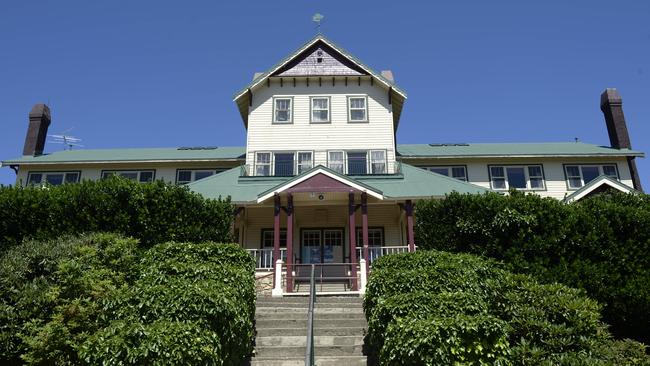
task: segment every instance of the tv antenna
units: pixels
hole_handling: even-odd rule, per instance
[[[321,34],[321,29],[320,31],[321,23],[321,22],[324,17],[322,14],[318,13],[317,13],[313,15],[312,20],[315,24],[316,22],[317,33],[320,34]]]
[[[82,141],[82,140],[73,136],[67,134],[74,128],[70,128],[59,134],[47,135],[53,139],[49,142],[55,143],[62,144],[66,146],[68,150],[72,150],[73,146],[76,147],[84,147],[78,143]]]

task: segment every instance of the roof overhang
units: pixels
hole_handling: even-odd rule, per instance
[[[348,188],[344,191],[351,192],[360,192],[365,193],[380,200],[384,199],[382,192],[357,181],[336,173],[329,169],[322,166],[318,166],[290,180],[286,181],[271,189],[258,195],[257,203],[261,203],[283,192],[289,193],[296,192],[319,191],[327,192],[330,191],[342,191],[332,186],[304,188],[300,186],[301,184],[320,175],[328,178]]]
[[[624,184],[607,176],[602,175],[591,182],[566,197],[563,201],[566,203],[572,203],[582,199],[595,192],[606,188],[617,190],[624,193],[639,193],[635,189]]]

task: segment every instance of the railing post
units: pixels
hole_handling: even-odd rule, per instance
[[[283,295],[282,284],[282,273],[283,261],[279,258],[275,263],[275,264],[274,287],[272,291],[272,297],[282,297]]]
[[[359,292],[361,298],[365,293],[366,286],[367,280],[367,273],[366,260],[362,258],[359,260],[360,272],[360,285]]]

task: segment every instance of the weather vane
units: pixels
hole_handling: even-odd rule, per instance
[[[319,13],[317,13],[313,15],[312,20],[316,25],[318,34],[322,33],[321,32],[320,30],[321,22],[324,17],[324,16]]]

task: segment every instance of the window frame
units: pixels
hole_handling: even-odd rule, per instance
[[[369,121],[368,95],[348,95],[346,99],[347,101],[347,111],[348,123],[368,123]],[[353,108],[351,106],[351,99],[364,99],[364,103],[365,119],[361,120],[352,120],[352,113]],[[354,110],[362,110],[359,108],[354,108]]]
[[[616,180],[620,182],[621,180],[617,162],[611,163],[564,163],[563,166],[564,175],[566,187],[568,191],[575,191],[580,189],[590,182],[585,183],[583,174],[582,169],[583,166],[594,166],[598,167],[599,171],[599,176],[605,175],[603,167],[606,166],[614,166],[616,173]],[[571,167],[573,166],[577,166],[580,173],[581,187],[571,187],[569,183],[569,176],[567,171],[567,167]],[[608,178],[614,178],[610,176],[606,175]]]
[[[269,151],[255,151],[254,154],[253,172],[253,176],[272,176],[273,172],[273,152]],[[258,175],[257,173],[257,169],[258,165],[260,165],[258,158],[258,154],[269,154],[269,158],[268,163],[264,163],[263,165],[268,166],[268,175]]]
[[[332,119],[331,116],[331,97],[329,96],[310,96],[309,100],[310,106],[310,124],[331,124]],[[313,113],[315,110],[319,111],[326,110],[324,109],[314,109],[313,100],[315,100],[316,99],[323,99],[327,100],[327,120],[323,121],[316,121],[315,122]]]
[[[265,249],[274,248],[273,243],[269,246],[265,246],[265,235],[266,233],[270,233],[272,241],[273,242],[274,229],[272,228],[262,228],[260,232],[261,232],[260,239],[260,249]],[[280,248],[286,248],[287,246],[287,229],[285,228],[280,228]],[[283,241],[283,234],[284,236],[284,244]]]
[[[114,170],[111,169],[107,170],[102,170],[100,174],[100,179],[105,179],[109,177],[104,176],[108,173],[112,173],[114,174],[126,172],[137,172],[138,176],[136,180],[135,181],[139,183],[150,183],[155,181],[156,179],[156,169],[122,169]],[[150,172],[152,173],[152,177],[151,182],[144,182],[140,181],[142,172]]]
[[[368,168],[367,170],[369,175],[383,175],[388,174],[388,157],[387,150],[383,149],[371,149],[373,150],[368,150],[367,155],[367,160]],[[380,173],[378,173],[374,172],[374,170],[373,163],[374,163],[372,155],[373,152],[383,152],[384,157],[383,160],[384,168],[384,172]]]
[[[293,124],[294,97],[290,96],[279,96],[271,98],[273,103],[272,110],[272,124],[281,124],[279,125]],[[289,110],[288,121],[277,121],[277,100],[289,100]]]
[[[196,177],[196,172],[207,172],[209,171],[213,173],[210,175],[216,175],[228,169],[212,168],[176,168],[175,184],[179,185],[188,184],[193,182],[197,180]],[[191,172],[191,180],[188,182],[179,182],[179,176],[180,172],[184,172],[186,171]]]
[[[338,173],[342,174],[346,174],[346,164],[347,160],[346,155],[346,151],[344,150],[327,150],[327,167],[332,170]],[[330,158],[330,153],[340,153],[342,154],[342,158],[341,163],[342,169],[340,172],[337,170],[331,167],[330,164],[332,161]]]
[[[47,182],[46,176],[50,174],[54,175],[55,174],[62,174],[62,183],[59,185],[68,184],[79,183],[81,180],[81,170],[71,170],[69,171],[28,171],[25,186],[34,185],[39,185],[52,184]],[[33,174],[42,174],[40,182],[36,183],[31,183],[30,180]],[[67,174],[77,174],[77,178],[75,182],[67,182],[66,179]]]
[[[363,176],[370,175],[369,172],[370,171],[369,164],[369,151],[371,150],[345,150],[345,155],[346,175]],[[349,170],[350,169],[349,158],[349,154],[352,153],[363,153],[361,152],[365,152],[365,174],[351,174]]]
[[[294,160],[295,168],[294,175],[299,175],[309,170],[314,168],[314,151],[308,150],[300,150],[295,152],[294,156]],[[300,170],[300,154],[302,153],[309,153],[310,155],[309,166],[310,167],[303,171]]]
[[[383,226],[369,226],[368,228],[369,238],[370,236],[370,231],[379,231],[381,234],[381,241],[380,245],[373,245],[369,243],[369,248],[372,247],[385,247],[386,245],[385,227]],[[362,229],[364,229],[360,226],[356,226],[356,237],[357,241],[356,243],[357,247],[359,247],[363,248],[363,244]]]
[[[449,175],[446,175],[447,177],[456,179],[461,181],[468,182],[469,182],[469,178],[467,165],[460,164],[462,165],[441,165],[423,166],[422,168],[428,171],[435,173],[431,170],[434,169],[447,169]],[[465,175],[464,174],[465,180],[462,180],[453,176],[453,168],[463,168]]]
[[[296,151],[277,150],[279,151],[271,151],[271,176],[276,177],[291,177],[296,175],[296,168],[297,158]],[[291,163],[292,175],[277,175],[276,169],[276,165],[277,161],[276,156],[277,154],[281,154],[292,155],[292,165]]]
[[[500,192],[508,191],[511,189],[508,179],[507,168],[523,168],[526,181],[526,188],[512,188],[521,191],[533,191],[537,192],[542,191],[547,191],[547,186],[544,168],[543,164],[488,164],[488,175],[490,183],[490,188],[496,191],[502,191]],[[531,185],[529,167],[540,167],[543,186],[542,188],[532,188]],[[503,178],[505,182],[506,186],[505,188],[495,188],[493,183],[493,179],[492,170],[493,167],[502,167],[504,170],[504,174]]]

